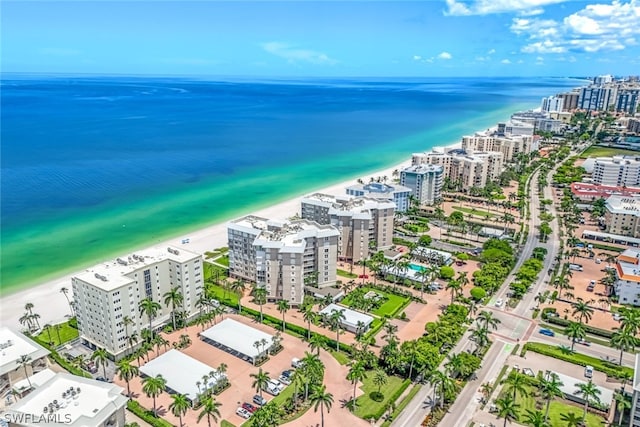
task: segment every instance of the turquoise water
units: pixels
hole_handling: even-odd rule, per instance
[[[423,271],[426,269],[422,266],[414,264],[410,264],[409,267],[411,270],[419,272]]]
[[[495,79],[361,80],[250,83],[189,81],[184,79],[96,79],[6,80],[2,80],[2,280],[0,290],[4,295],[88,266],[106,258],[184,234],[347,179],[355,179],[408,159],[411,153],[458,141],[463,134],[490,127],[516,110],[537,105],[540,98],[577,84],[568,80]]]

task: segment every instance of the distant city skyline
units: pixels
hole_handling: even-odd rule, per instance
[[[232,2],[202,1],[189,2],[140,0],[127,2],[85,1],[11,1],[3,2],[2,25],[2,72],[170,75],[282,76],[417,76],[590,76],[606,73],[621,75],[637,74],[640,69],[640,47],[637,39],[640,34],[640,0],[588,1],[545,0],[444,0],[399,2],[365,1]]]

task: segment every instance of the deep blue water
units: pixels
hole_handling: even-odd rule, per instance
[[[75,248],[72,254],[52,261],[45,270],[50,273],[91,261],[124,247],[176,233],[180,230],[226,219],[229,215],[324,184],[363,174],[407,158],[411,152],[457,141],[463,133],[493,124],[497,118],[506,119],[512,106],[537,106],[541,98],[581,84],[577,80],[559,79],[490,78],[382,79],[213,80],[176,78],[75,77],[35,77],[3,75],[1,83],[1,156],[2,287],[16,286],[42,271],[23,272],[23,258],[36,250],[59,250],[64,230],[64,248]],[[155,231],[129,231],[130,242],[106,243],[105,237],[116,231],[106,222],[117,215],[155,222]]]

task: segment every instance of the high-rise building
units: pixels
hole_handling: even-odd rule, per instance
[[[578,108],[591,111],[605,111],[609,109],[609,107],[614,105],[617,97],[617,86],[591,86],[587,87],[581,88],[579,100],[578,104]]]
[[[618,195],[614,195],[607,198],[605,205],[605,224],[607,233],[633,237],[640,237],[640,197],[633,197]]]
[[[596,158],[594,162],[594,170],[592,176],[593,183],[601,185],[635,187],[640,186],[640,157],[632,156],[616,156],[612,157],[604,157]]]
[[[564,98],[553,96],[542,98],[541,109],[544,112],[554,112],[563,111],[564,102]]]
[[[197,314],[196,303],[203,290],[203,268],[201,255],[183,249],[169,246],[164,248],[157,247],[141,251],[100,264],[72,277],[72,285],[80,338],[92,348],[104,348],[117,359],[123,356],[129,347],[127,337],[134,333],[140,334],[142,330],[148,328],[149,318],[139,311],[140,302],[144,299],[150,299],[162,306],[151,320],[152,328],[158,329],[170,320],[172,308],[164,304],[164,294],[176,287],[183,298],[180,310],[188,315]],[[125,316],[132,320],[132,324],[124,325]]]
[[[637,88],[623,88],[618,91],[615,110],[621,112],[625,112],[633,115],[638,111],[638,107],[640,100],[640,88],[636,87]]]
[[[336,262],[338,254],[338,243],[339,231],[330,225],[322,225],[305,219],[288,222],[282,222],[254,216],[246,216],[228,223],[229,276],[247,280],[267,290],[267,301],[286,300],[292,305],[300,305],[304,297],[304,286],[309,285],[321,288],[336,285]]]
[[[367,184],[358,184],[348,187],[346,190],[347,195],[361,197],[366,197],[381,200],[386,200],[393,201],[395,204],[397,212],[405,212],[409,207],[409,196],[413,193],[410,188],[400,185],[395,184],[391,185],[384,183],[376,182],[372,182]]]
[[[321,224],[332,225],[339,230],[338,247],[338,259],[355,263],[367,258],[370,252],[391,247],[393,235],[395,203],[364,197],[349,198],[316,193],[303,197],[301,204],[301,217]]]
[[[611,75],[598,75],[600,76],[596,76],[593,80],[594,85],[603,85],[614,82],[613,81],[613,76]]]
[[[467,189],[471,187],[483,187],[490,181],[497,181],[503,169],[503,154],[500,152],[482,152],[467,154],[463,151],[460,152],[456,151],[445,153],[435,149],[431,152],[427,153],[414,153],[412,156],[412,165],[429,164],[439,165],[443,166],[444,178],[455,184],[461,189]]]
[[[441,199],[441,192],[443,185],[443,173],[444,169],[442,165],[422,164],[421,165],[411,166],[404,169],[400,172],[400,184],[411,189],[413,195],[421,204],[432,205]]]
[[[499,152],[503,154],[503,160],[506,162],[514,161],[517,155],[523,153],[528,154],[532,151],[533,145],[533,137],[521,135],[500,137],[491,132],[478,132],[471,136],[463,136],[461,148],[469,154],[476,152]]]
[[[563,111],[572,111],[578,108],[578,104],[580,93],[578,90],[574,91],[557,95],[559,98],[563,99]]]

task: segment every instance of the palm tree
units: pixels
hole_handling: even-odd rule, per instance
[[[548,300],[549,296],[549,291],[544,291],[546,292],[538,292],[538,293],[534,299],[537,303],[536,309],[537,308],[539,308],[541,304],[543,304]]]
[[[545,419],[545,415],[540,411],[534,411],[527,409],[524,417],[525,422],[532,427],[549,427],[548,423]]]
[[[145,377],[142,382],[143,385],[142,390],[147,397],[153,397],[153,408],[154,416],[158,416],[157,412],[156,403],[156,397],[160,396],[166,387],[166,380],[162,377],[159,373],[156,377]]]
[[[546,400],[546,404],[545,415],[544,420],[547,421],[550,407],[550,402],[556,397],[560,397],[565,396],[561,389],[564,384],[559,379],[558,375],[552,372],[545,377],[540,380],[540,384],[539,388],[541,393],[541,397]]]
[[[258,305],[260,306],[260,322],[263,323],[263,306],[266,302],[266,300],[267,292],[265,288],[256,286],[253,293],[254,295],[254,302]]]
[[[146,298],[142,300],[138,304],[141,318],[144,314],[148,317],[149,323],[149,331],[152,331],[152,321],[155,317],[160,309],[162,308],[160,304],[154,301],[150,298]]]
[[[259,368],[259,372],[250,374],[250,377],[254,378],[252,386],[256,391],[262,397],[263,388],[266,388],[269,381],[269,372],[263,372],[262,368]]]
[[[164,299],[164,302],[167,307],[171,306],[172,312],[172,322],[173,330],[176,331],[176,320],[175,315],[176,307],[180,306],[183,303],[184,299],[183,295],[180,291],[180,287],[174,287],[167,292],[163,295]]]
[[[513,393],[513,400],[516,401],[517,399],[517,394],[526,395],[527,391],[526,384],[527,386],[527,377],[523,374],[514,370],[511,375],[508,376],[504,383],[508,385],[507,390],[512,391]]]
[[[591,319],[592,315],[594,311],[586,302],[579,298],[576,302],[572,304],[574,309],[571,315],[576,316],[578,313],[578,320],[581,324],[585,318],[587,324]]]
[[[366,370],[363,363],[358,362],[352,363],[347,375],[346,379],[350,381],[353,385],[353,393],[352,406],[351,408],[354,412],[356,408],[356,388],[358,383],[366,378],[367,378]]]
[[[244,281],[240,279],[233,282],[229,285],[229,289],[235,294],[237,295],[238,299],[238,312],[240,313],[242,312],[241,299],[243,295],[246,288],[246,285]]]
[[[51,324],[48,324],[48,323],[43,326],[43,330],[47,332],[48,337],[48,341],[49,345],[53,344],[51,334],[50,327],[51,329]]]
[[[620,350],[619,365],[622,366],[622,362],[623,356],[624,351],[634,351],[636,346],[637,340],[631,333],[628,329],[624,327],[613,333],[610,342],[611,346],[615,348]]]
[[[311,403],[314,407],[314,412],[317,412],[318,408],[320,408],[321,414],[321,427],[324,427],[324,409],[326,409],[329,413],[333,402],[333,395],[326,391],[326,385],[322,385],[314,388],[312,393],[309,398]]]
[[[586,331],[584,326],[580,323],[576,322],[570,322],[568,326],[566,327],[564,332],[566,336],[572,340],[571,351],[574,351],[574,348],[576,340],[584,339],[586,335]]]
[[[324,347],[325,343],[325,337],[320,334],[314,334],[309,341],[309,346],[312,351],[317,349],[317,355],[321,354],[320,353],[320,349]]]
[[[379,368],[374,372],[374,376],[372,380],[372,381],[374,385],[378,386],[378,394],[380,394],[381,387],[387,384],[388,382],[388,377],[384,371],[385,370],[383,370]]]
[[[28,382],[30,388],[32,385],[30,381],[28,373],[27,366],[31,365],[31,361],[32,361],[31,357],[28,355],[21,355],[16,361],[16,362],[18,366],[23,368],[24,370],[25,376]]]
[[[485,327],[478,327],[480,328],[471,329],[470,339],[476,342],[477,350],[481,350],[487,346],[489,342],[488,331]]]
[[[60,290],[60,291],[65,297],[69,306],[72,318],[74,315],[75,317],[75,313],[72,305],[67,294],[68,294],[69,290],[67,287],[62,287]]]
[[[182,427],[182,418],[187,412],[191,405],[190,401],[185,394],[176,393],[171,395],[172,401],[169,405],[169,409],[174,416],[179,417],[180,427]]]
[[[202,402],[202,408],[198,416],[197,420],[198,424],[206,415],[207,418],[208,426],[211,427],[211,419],[213,418],[214,422],[217,422],[220,415],[219,407],[221,406],[221,403],[217,402],[213,396],[207,395]]]
[[[498,330],[498,326],[501,322],[499,318],[494,317],[493,313],[489,311],[485,310],[478,314],[476,320],[481,327],[488,330],[490,328],[494,330]]]
[[[29,313],[29,317],[36,322],[35,323],[35,324],[38,329],[40,329],[40,326],[38,320],[37,320],[40,316],[36,314],[33,313],[34,304],[33,304],[29,302],[25,304],[25,310]]]
[[[286,312],[290,309],[290,306],[287,300],[278,300],[277,303],[277,309],[281,314],[282,312],[282,330],[285,331],[286,325],[285,320],[285,316]]]
[[[614,399],[616,403],[616,408],[619,414],[618,425],[619,427],[622,426],[625,410],[631,408],[631,402],[623,393],[615,392]]]
[[[121,359],[116,366],[116,372],[121,380],[126,382],[127,386],[127,394],[130,398],[131,395],[130,386],[130,380],[139,374],[139,368],[131,363],[128,359]]]
[[[451,290],[451,304],[453,304],[455,297],[461,292],[462,288],[461,283],[456,279],[450,279],[445,286],[446,291],[447,290]]]
[[[336,332],[336,350],[339,351],[339,338],[340,332],[342,328],[342,322],[346,320],[346,317],[344,313],[344,309],[340,310],[335,310],[331,312],[329,319],[331,325],[335,328]]]
[[[303,320],[307,322],[308,326],[308,333],[307,338],[309,342],[311,339],[311,323],[315,323],[317,316],[315,312],[313,311],[313,307],[312,305],[308,305],[304,307],[303,312]]]
[[[498,409],[497,419],[504,418],[504,427],[506,427],[508,422],[517,420],[518,416],[518,410],[521,406],[512,398],[508,396],[496,400],[495,403]]]
[[[621,315],[621,328],[629,330],[632,335],[637,335],[640,330],[640,310],[636,309],[623,307],[619,311]]]
[[[597,386],[596,387],[590,379],[588,383],[576,383],[575,386],[579,388],[576,392],[576,395],[582,395],[585,402],[583,410],[582,423],[585,420],[588,407],[591,402],[600,402],[599,396],[601,393],[600,389]]]
[[[560,417],[561,421],[565,422],[567,427],[576,427],[580,425],[581,425],[581,419],[573,412],[568,412],[570,413],[566,413],[560,414]]]
[[[455,383],[453,379],[449,377],[446,373],[438,370],[433,370],[427,377],[428,383],[432,386],[434,390],[433,403],[437,402],[437,397],[440,396],[441,398],[440,402],[440,406],[443,407],[446,393],[453,391],[455,388]]]
[[[108,362],[109,358],[109,355],[106,349],[96,349],[92,354],[90,358],[91,360],[95,362],[98,367],[102,365],[103,371],[103,376],[106,380],[107,379],[106,370],[106,366]]]

